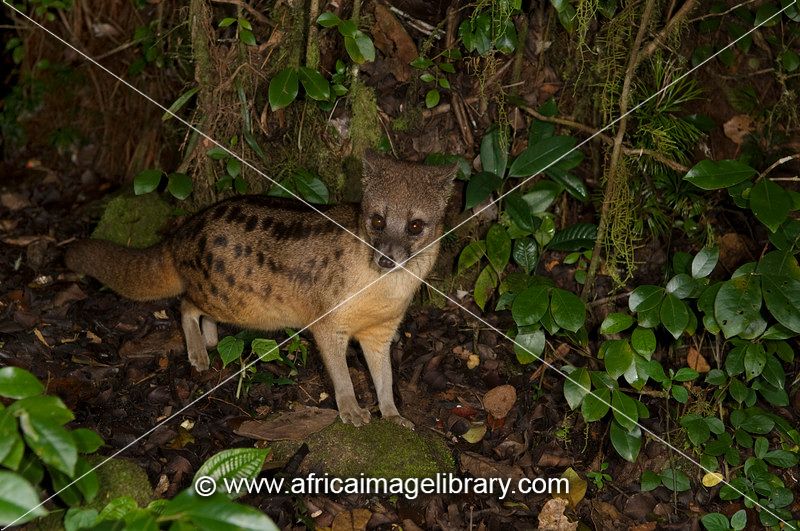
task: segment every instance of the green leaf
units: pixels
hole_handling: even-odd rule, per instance
[[[704,190],[713,190],[730,187],[748,179],[756,174],[756,170],[747,165],[734,160],[725,160],[719,161],[707,160],[703,160],[692,168],[684,177],[685,180]]]
[[[630,462],[635,462],[638,456],[641,446],[641,440],[642,438],[641,429],[637,426],[630,432],[622,427],[616,420],[612,420],[610,430],[610,436],[613,447],[622,458]]]
[[[191,193],[193,188],[193,184],[191,178],[187,175],[183,173],[176,173],[169,174],[167,189],[174,197],[180,200],[186,199]]]
[[[440,92],[436,89],[430,89],[426,94],[425,101],[426,107],[430,109],[434,107],[439,104],[440,98]]]
[[[169,520],[174,516],[182,516],[181,520],[187,519],[192,524],[189,528],[198,528],[204,530],[220,530],[235,529],[245,531],[278,531],[278,527],[262,512],[249,506],[232,502],[223,496],[211,496],[203,498],[188,490],[182,492],[164,506],[161,516]]]
[[[637,327],[633,332],[631,336],[631,345],[634,350],[643,356],[648,357],[655,352],[657,345],[656,338],[654,332],[650,329],[639,327]]]
[[[477,240],[469,243],[462,251],[458,259],[457,274],[459,275],[474,265],[480,262],[485,254],[485,242],[481,240]]]
[[[551,292],[551,297],[550,308],[555,322],[561,327],[572,332],[576,332],[583,326],[586,316],[586,310],[584,302],[574,293],[558,288],[553,288]]]
[[[617,312],[613,312],[608,315],[601,324],[600,331],[601,334],[615,334],[624,331],[634,324],[634,318],[628,314]]]
[[[518,333],[514,340],[514,349],[518,362],[523,365],[528,364],[540,358],[544,350],[546,342],[544,333],[540,328],[532,332]]]
[[[715,246],[713,247],[705,247],[696,255],[692,261],[691,270],[692,277],[697,278],[703,278],[708,276],[713,270],[718,262],[719,254],[719,248]]]
[[[502,225],[496,224],[491,226],[486,235],[486,254],[489,261],[497,273],[502,272],[508,263],[511,253],[512,241],[506,229]]]
[[[786,50],[780,54],[780,60],[783,67],[786,72],[791,73],[800,68],[800,55],[793,50]]]
[[[536,144],[527,148],[512,164],[509,171],[509,177],[526,177],[538,174],[566,156],[575,146],[577,142],[575,138],[567,136],[552,136],[554,137],[545,138]]]
[[[680,470],[668,468],[661,472],[662,484],[667,488],[675,492],[683,492],[689,490],[691,486],[690,480],[686,474]]]
[[[83,428],[79,428],[72,431],[72,436],[76,444],[77,449],[79,453],[86,454],[94,453],[98,449],[105,444],[104,440],[95,432],[89,429]]]
[[[485,171],[472,175],[467,185],[466,194],[465,211],[482,203],[488,197],[500,187],[502,179],[493,174]]]
[[[226,172],[230,177],[235,178],[239,177],[241,173],[241,163],[239,159],[233,157],[226,159]]]
[[[278,360],[280,359],[280,354],[277,342],[271,339],[257,338],[252,341],[251,346],[252,350],[259,358],[263,362],[268,362]]]
[[[211,457],[199,468],[194,477],[193,483],[202,477],[212,477],[217,483],[219,492],[226,494],[230,498],[236,498],[245,492],[226,492],[224,479],[253,479],[257,477],[269,452],[269,449],[247,448],[234,448],[221,451]]]
[[[746,526],[747,522],[747,514],[745,509],[740,509],[731,517],[730,522],[731,526],[734,531],[739,531],[743,530]]]
[[[572,371],[564,381],[563,390],[565,398],[571,410],[574,410],[580,406],[585,397],[590,390],[591,386],[591,381],[588,371],[584,368],[579,368]]]
[[[523,199],[529,204],[531,212],[538,213],[545,212],[553,202],[558,195],[563,189],[560,185],[549,180],[541,180],[534,184],[530,191],[523,195]]]
[[[250,22],[245,18],[241,17],[240,16],[237,20],[238,25],[242,28],[253,31],[252,30],[252,26]]]
[[[337,26],[341,23],[341,19],[337,15],[332,12],[324,12],[318,17],[316,22],[320,25],[327,28]]]
[[[532,233],[538,228],[539,220],[533,216],[532,212],[528,203],[524,200],[519,192],[515,191],[506,196],[505,203],[505,208],[511,219],[521,230],[527,233]]]
[[[512,307],[512,315],[518,326],[525,326],[537,323],[544,315],[547,310],[549,302],[548,297],[548,287],[540,285],[533,285],[518,294],[514,300]]]
[[[764,456],[764,460],[771,465],[783,468],[790,468],[796,466],[798,463],[798,456],[794,453],[783,450],[774,450],[769,452]]]
[[[800,281],[800,267],[795,257],[790,252],[778,251],[772,251],[763,256],[759,262],[757,268],[757,272],[763,275],[783,276],[795,279]]]
[[[700,375],[697,371],[691,368],[687,367],[682,367],[674,374],[673,380],[679,382],[685,382],[690,381],[695,379]]]
[[[758,26],[769,27],[779,24],[781,18],[779,13],[780,13],[776,5],[771,3],[768,3],[761,6],[757,11],[754,23],[754,27],[760,27]]]
[[[637,401],[620,390],[616,390],[612,392],[612,412],[615,419],[621,427],[630,432],[636,428],[639,419]]]
[[[483,310],[487,301],[497,286],[498,282],[497,274],[491,265],[487,265],[480,273],[476,280],[473,294],[476,304]]]
[[[567,251],[574,251],[593,248],[597,235],[597,226],[593,224],[582,223],[578,223],[557,232],[547,246],[550,250]]]
[[[39,517],[44,516],[47,512],[44,507],[38,506],[40,501],[35,489],[31,484],[19,475],[5,471],[0,471],[0,525],[7,526],[11,524],[20,525]]]
[[[218,25],[219,28],[225,28],[231,26],[235,21],[236,23],[236,19],[231,17],[226,17],[221,20]]]
[[[72,477],[74,473],[78,456],[76,444],[70,433],[59,424],[34,416],[23,413],[20,417],[20,424],[28,446],[46,464]]]
[[[178,97],[172,104],[169,108],[167,112],[162,115],[162,121],[166,121],[173,117],[173,115],[177,113],[199,90],[198,86],[187,91]]]
[[[648,492],[653,490],[656,488],[661,486],[661,477],[654,472],[649,470],[645,470],[641,476],[641,492]]]
[[[15,399],[20,399],[35,396],[40,394],[44,391],[44,387],[34,375],[28,371],[19,367],[8,366],[0,369],[0,396]]]
[[[233,336],[226,336],[221,340],[217,346],[217,349],[223,362],[223,367],[227,365],[234,360],[239,359],[243,352],[244,348],[244,341]]]
[[[299,88],[298,72],[292,67],[286,67],[270,80],[268,91],[268,97],[271,109],[274,111],[288,106],[297,96]]]
[[[545,170],[545,174],[549,176],[554,181],[562,186],[573,197],[582,202],[587,201],[589,196],[587,188],[581,179],[575,175],[561,168],[559,163]]]
[[[318,71],[307,67],[299,67],[299,78],[308,96],[315,100],[320,101],[328,100],[330,97],[330,84]]]
[[[484,136],[481,143],[480,152],[480,158],[483,171],[491,172],[499,177],[503,177],[505,173],[507,162],[507,150],[501,145],[499,128],[495,126],[490,129]]]
[[[753,186],[749,197],[750,203],[750,207],[756,217],[774,233],[778,228],[788,217],[793,205],[790,197],[787,193],[785,189],[768,179],[762,179]]]
[[[98,511],[95,509],[76,507],[71,507],[66,512],[63,523],[65,531],[77,531],[81,529],[89,529],[93,527],[98,515]]]
[[[751,380],[762,373],[765,365],[767,356],[763,344],[751,343],[744,348],[744,364],[746,379]]]
[[[17,421],[13,414],[6,409],[0,409],[0,463],[1,465],[13,450],[15,446],[21,442],[18,434]]]
[[[522,267],[526,274],[530,274],[537,266],[539,258],[539,246],[535,239],[526,237],[515,239],[512,255],[515,262]]]
[[[156,190],[161,180],[163,173],[161,170],[155,169],[151,169],[147,170],[143,170],[134,177],[134,195],[142,195]]]
[[[252,31],[240,27],[239,32],[238,30],[239,39],[242,43],[248,46],[255,46],[257,43],[254,35]]]
[[[16,415],[23,411],[27,413],[32,417],[35,417],[49,423],[55,423],[59,425],[63,425],[74,419],[73,413],[66,406],[60,398],[50,395],[33,396],[20,399],[10,405],[8,409],[9,412]]]
[[[728,520],[726,516],[720,513],[708,513],[701,518],[701,522],[707,531],[729,531],[730,528]]]
[[[647,285],[643,285],[634,289],[629,298],[629,309],[638,314],[637,316],[639,325],[646,328],[652,328],[658,325],[661,321],[659,312],[659,308],[665,295],[665,291],[662,287]]]
[[[209,149],[206,153],[208,157],[214,160],[220,160],[225,158],[229,156],[228,152],[220,146],[216,146]]]
[[[762,295],[758,276],[750,273],[723,282],[716,297],[714,305],[714,315],[726,338],[734,337],[746,329],[748,323],[760,317],[759,312],[761,307]]]
[[[590,393],[586,394],[581,405],[581,412],[583,417],[586,422],[594,422],[603,418],[608,412],[610,408],[610,389],[604,387],[596,389]]]
[[[661,305],[660,314],[660,318],[664,326],[672,335],[677,340],[689,324],[689,310],[685,303],[672,294],[668,292]]]
[[[293,180],[295,189],[302,199],[311,203],[318,204],[327,204],[329,201],[329,192],[323,181],[316,175],[306,170],[298,170],[293,176]]]
[[[604,354],[604,362],[606,371],[611,377],[615,379],[624,374],[634,365],[634,353],[628,341],[621,339],[609,340],[605,342],[606,348]]]

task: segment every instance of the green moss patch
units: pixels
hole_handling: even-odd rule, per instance
[[[148,247],[160,241],[160,232],[166,225],[171,213],[171,207],[154,193],[150,193],[139,196],[119,196],[111,200],[106,207],[99,223],[91,237],[110,241],[121,245],[138,248]]]

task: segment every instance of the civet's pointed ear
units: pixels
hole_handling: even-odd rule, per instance
[[[433,178],[436,183],[441,186],[451,186],[455,180],[458,172],[459,167],[457,163],[450,164],[439,166],[429,166]]]

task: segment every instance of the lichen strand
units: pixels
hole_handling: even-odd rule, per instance
[[[635,230],[636,223],[634,198],[630,181],[630,165],[632,161],[623,156],[618,163],[616,175],[605,177],[605,193],[610,206],[608,213],[605,242],[606,272],[618,286],[624,284],[633,274],[635,270],[634,252],[640,235]]]
[[[354,79],[352,85],[349,100],[351,111],[350,133],[353,155],[360,158],[366,149],[375,147],[379,142],[381,135],[381,129],[378,114],[376,97],[374,90],[363,83],[358,79]]]

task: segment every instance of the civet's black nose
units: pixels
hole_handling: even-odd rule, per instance
[[[392,268],[395,266],[395,262],[390,258],[386,256],[381,256],[378,261],[378,264],[382,267],[387,269]]]

